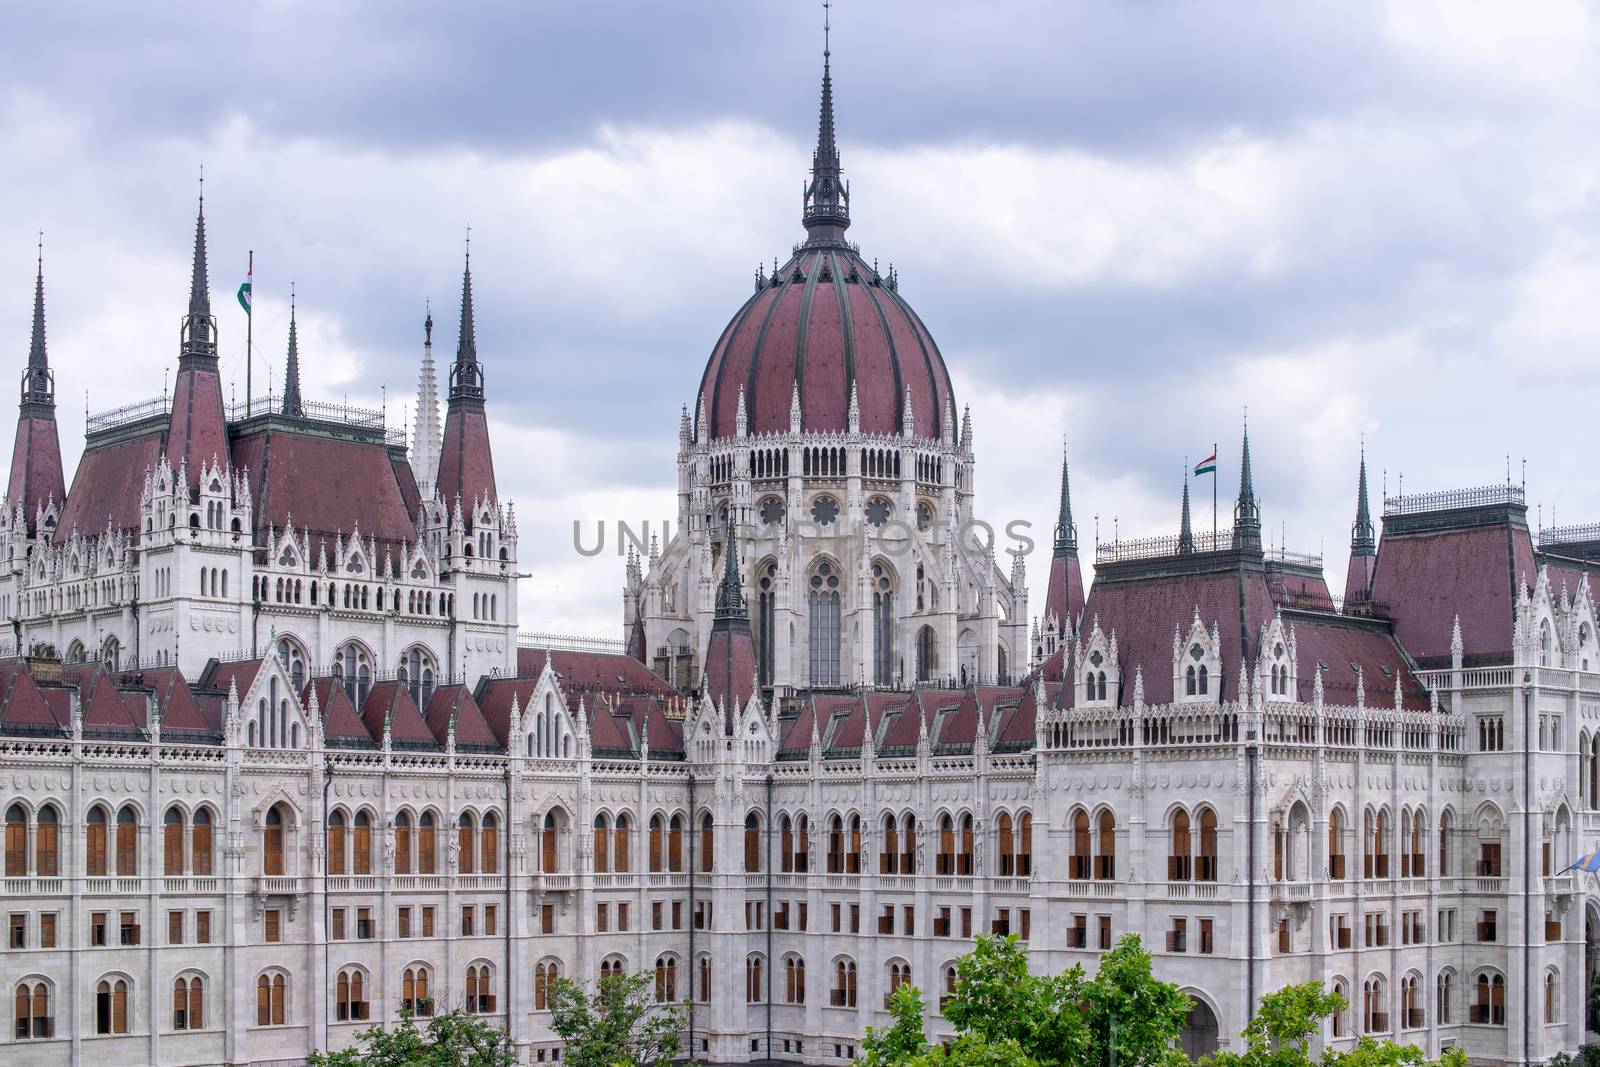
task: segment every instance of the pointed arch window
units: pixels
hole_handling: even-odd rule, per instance
[[[775,607],[778,572],[776,564],[770,562],[763,566],[757,579],[757,615],[756,644],[759,684],[764,688],[772,685],[774,681],[774,667]],[[769,505],[778,503],[772,500]]]
[[[593,825],[593,869],[595,873],[608,873],[610,868],[610,853],[611,847],[609,822],[605,813],[596,814]]]
[[[631,850],[630,841],[631,819],[625,811],[616,816],[613,845],[613,870],[617,873],[629,873],[631,869]]]
[[[356,642],[350,641],[339,647],[335,653],[332,668],[332,676],[344,689],[358,710],[362,707],[371,690],[372,678],[372,661],[366,650]]]
[[[87,818],[87,828],[85,838],[86,864],[86,875],[92,877],[102,877],[107,875],[108,828],[105,807],[97,805],[90,809]]]
[[[344,875],[346,871],[346,818],[342,811],[335,810],[329,814],[327,829],[326,860],[326,873],[332,876]]]
[[[285,822],[280,805],[274,805],[265,815],[262,841],[263,851],[263,860],[262,873],[268,876],[280,876],[285,874]]]
[[[4,872],[6,877],[24,877],[27,872],[27,840],[28,818],[26,810],[20,803],[14,803],[7,810],[5,816],[5,835]]]
[[[364,810],[357,813],[354,820],[352,850],[352,873],[356,875],[370,875],[372,871],[372,819],[369,813]]]
[[[47,804],[39,810],[36,820],[34,848],[35,874],[41,877],[55,877],[59,875],[59,836],[60,820],[58,812],[54,805]]]
[[[123,978],[101,979],[96,987],[95,1030],[96,1034],[127,1034],[129,1030],[129,983]]]
[[[289,675],[292,686],[297,696],[303,692],[306,678],[306,664],[304,654],[298,644],[285,637],[278,640],[276,650],[279,661]]]
[[[54,1037],[54,1021],[51,1009],[50,987],[42,980],[19,982],[15,989],[14,1006],[14,1035],[17,1040],[48,1039]]]
[[[479,834],[479,870],[485,874],[498,874],[498,818],[494,811],[484,813]]]
[[[881,561],[872,565],[873,599],[873,653],[874,683],[882,688],[894,685],[894,583],[892,571]]]
[[[182,875],[184,871],[184,821],[182,813],[177,807],[169,807],[163,817],[163,874],[168,877]]]
[[[808,580],[810,681],[815,686],[838,686],[841,680],[841,658],[840,625],[841,606],[840,593],[841,582],[835,566],[828,560],[817,562]]]
[[[752,811],[746,817],[744,824],[744,835],[743,839],[744,857],[743,865],[745,873],[759,873],[762,869],[761,825],[757,815]]]
[[[138,875],[138,816],[132,805],[124,805],[117,814],[116,838],[116,850],[117,872],[119,876]]]
[[[559,977],[559,964],[553,960],[536,965],[534,975],[534,1010],[540,1011],[551,1010],[554,1006],[556,984]]]
[[[199,1030],[204,1028],[204,998],[203,979],[197,976],[180,976],[174,980],[172,994],[173,1030]]]
[[[406,967],[402,975],[401,1008],[415,1016],[426,1017],[433,1015],[434,1011],[433,999],[430,992],[430,975],[427,966]]]
[[[398,680],[407,690],[419,709],[426,709],[435,691],[437,665],[430,653],[419,647],[415,647],[401,656],[398,672]]]

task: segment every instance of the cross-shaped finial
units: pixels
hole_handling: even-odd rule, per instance
[[[831,0],[823,0],[823,5],[825,12],[825,58],[831,56],[830,47],[831,43],[830,38],[830,16]]]
[[[199,166],[199,186],[200,194],[199,199],[203,205],[204,193],[204,165],[202,161]]]
[[[465,228],[466,257],[469,261],[470,259],[471,227],[469,224]]]

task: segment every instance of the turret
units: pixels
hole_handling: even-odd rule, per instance
[[[417,405],[410,457],[413,473],[418,483],[420,495],[424,501],[432,500],[437,476],[441,445],[441,426],[438,408],[438,390],[432,344],[433,322],[430,308],[424,322],[425,342],[419,377]]]
[[[492,457],[485,408],[484,375],[477,355],[469,252],[463,274],[458,350],[449,374],[449,396],[435,491],[446,500],[458,499],[468,502],[497,500]]]
[[[1259,504],[1254,491],[1247,423],[1243,435],[1239,496],[1235,508],[1234,535],[1235,547],[1259,552],[1261,548],[1261,521]]]
[[[1375,530],[1370,513],[1369,496],[1363,444],[1358,475],[1358,494],[1356,514],[1352,529],[1351,550],[1344,595],[1347,604],[1365,603],[1370,597],[1377,556]]]
[[[52,509],[57,513],[64,503],[66,494],[58,431],[55,416],[54,381],[47,359],[44,314],[41,248],[37,266],[31,342],[26,368],[22,377],[19,412],[7,495],[8,511],[20,508],[29,537],[37,535],[36,525],[41,514]]]
[[[739,570],[736,524],[730,514],[723,545],[723,574],[718,588],[712,629],[707,648],[704,672],[707,694],[716,706],[725,710],[724,723],[725,732],[731,733],[734,719],[741,714],[755,689],[756,665],[752,635]]]
[[[1187,466],[1184,475],[1178,548],[1179,554],[1192,554],[1195,550],[1195,546],[1191,518],[1191,508]]]
[[[281,412],[285,416],[295,418],[303,417],[304,412],[301,394],[294,296],[291,294],[291,315],[289,329],[288,350],[286,364]]]
[[[168,461],[177,471],[186,469],[191,487],[204,465],[215,459],[227,464],[229,451],[218,364],[216,322],[209,305],[205,222],[202,196],[197,214],[189,307],[183,322],[179,364],[174,388],[166,451]]]
[[[1054,641],[1063,642],[1073,620],[1082,615],[1084,600],[1083,580],[1077,553],[1078,541],[1071,508],[1069,467],[1065,446],[1063,445],[1059,507],[1045,604],[1046,632],[1052,631],[1049,620],[1054,619]],[[1052,647],[1046,650],[1047,655],[1055,651]]]

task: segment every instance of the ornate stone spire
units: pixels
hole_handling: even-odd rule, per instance
[[[470,269],[470,247],[466,256],[463,276],[458,347],[455,361],[450,374],[450,399],[455,399],[459,396],[482,398],[483,394],[483,375],[476,348],[474,310]]]
[[[42,268],[42,237],[41,239],[36,271],[36,284],[30,345],[27,368],[22,381],[21,398],[23,405],[39,405],[54,411],[54,380],[48,364],[46,344]]]
[[[812,177],[805,190],[803,224],[815,242],[841,241],[843,233],[850,226],[848,186],[842,181],[842,168],[836,139],[831,76],[831,30],[828,18],[828,5],[825,4],[825,47],[818,136],[813,158]]]
[[[1243,436],[1239,495],[1235,510],[1235,542],[1237,547],[1260,547],[1261,524],[1259,505],[1254,490],[1247,421]]]
[[[747,612],[740,581],[737,556],[736,525],[730,516],[726,529],[723,573],[719,586],[715,611],[715,619],[747,619]]]
[[[1195,545],[1191,520],[1191,509],[1188,476],[1188,469],[1186,464],[1183,484],[1180,528],[1178,550],[1179,554],[1192,554],[1195,550]]]
[[[184,320],[180,358],[206,357],[216,360],[216,326],[209,302],[206,239],[202,192],[199,202],[194,241],[191,286],[188,310]]]
[[[1065,442],[1063,444],[1058,522],[1055,527],[1054,555],[1060,558],[1077,551],[1077,536],[1071,508],[1069,467]]]
[[[289,327],[288,347],[281,412],[285,416],[296,418],[303,417],[304,413],[300,385],[299,361],[297,339],[297,329],[293,291],[291,289],[291,317]]]
[[[419,375],[418,397],[411,451],[411,462],[423,501],[433,498],[441,443],[441,426],[438,407],[438,392],[432,342],[433,322],[430,308],[424,322],[425,344]]]
[[[1370,514],[1369,495],[1363,443],[1361,451],[1358,482],[1358,497],[1356,515],[1352,530],[1351,555],[1363,556],[1372,556],[1376,554],[1376,542],[1374,525]]]

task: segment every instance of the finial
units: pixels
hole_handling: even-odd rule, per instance
[[[831,0],[823,0],[823,4],[825,15],[824,21],[825,41],[825,48],[824,50],[825,64],[831,55],[830,24],[830,18]]]

